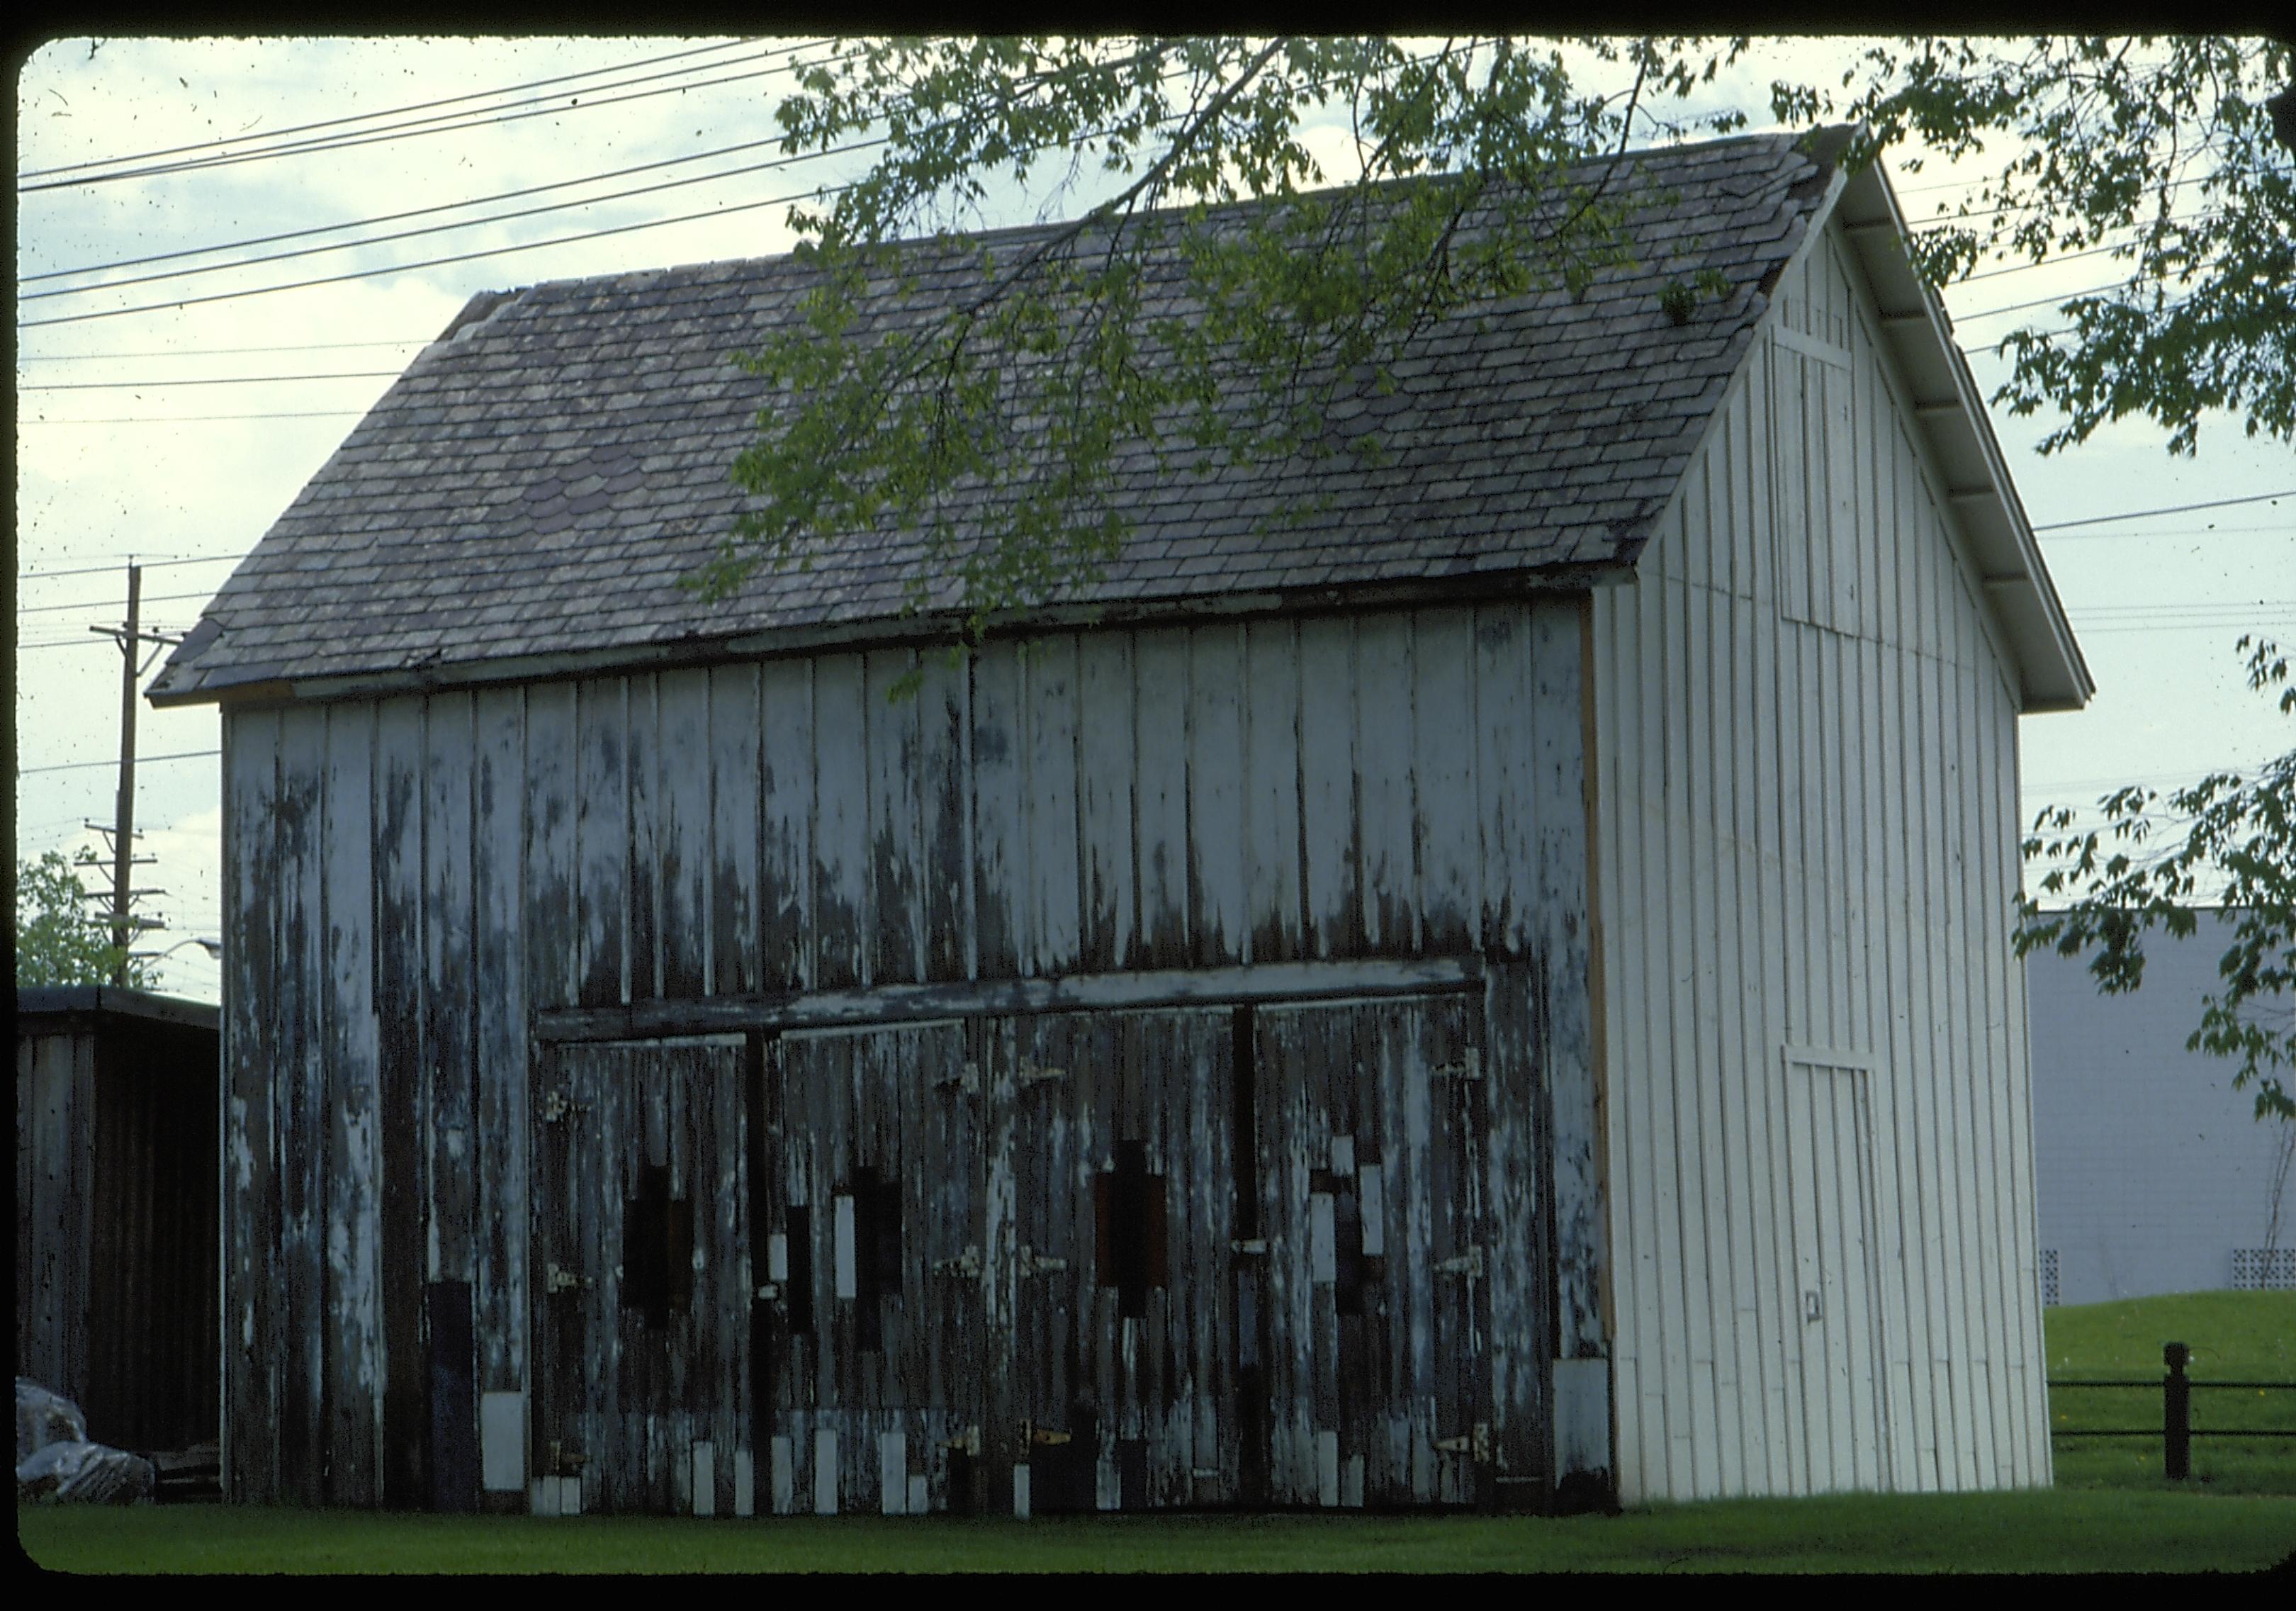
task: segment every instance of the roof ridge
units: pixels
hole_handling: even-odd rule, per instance
[[[731,258],[697,259],[685,263],[537,281],[504,291],[479,293],[509,300],[530,292],[643,278],[660,280],[713,269],[793,262],[805,257],[808,242],[789,251]],[[1761,144],[1781,148],[1798,148],[1814,137],[1854,127],[1827,125],[1808,131],[1771,130],[1746,132],[1704,141],[1648,146],[1614,153],[1595,153],[1560,166],[1566,172],[1627,160],[1639,162]],[[1091,210],[1071,217],[968,231],[946,231],[875,242],[876,246],[893,251],[962,243],[992,243],[1015,242],[1094,222]],[[1239,198],[1210,205],[1209,215],[1242,214],[1279,202],[1313,201],[1347,194],[1357,186],[1352,182],[1280,194]],[[1397,189],[1466,175],[1463,169],[1399,177],[1372,182],[1376,189]],[[1194,203],[1175,204],[1147,210],[1136,216],[1144,220],[1184,217]],[[437,339],[443,340],[460,326],[485,315],[461,317]],[[1832,152],[1825,159],[1804,150],[1822,168],[1830,166]]]

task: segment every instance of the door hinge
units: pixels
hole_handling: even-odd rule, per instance
[[[1013,1077],[1015,1084],[1023,1087],[1049,1081],[1066,1080],[1069,1072],[1063,1067],[1038,1065],[1023,1061],[1016,1065]]]
[[[586,1461],[586,1455],[578,1450],[570,1449],[558,1440],[553,1440],[549,1445],[549,1460],[550,1475],[560,1476],[579,1476]]]
[[[968,1245],[956,1256],[933,1261],[931,1268],[935,1275],[953,1275],[969,1278],[976,1278],[981,1273],[982,1262],[980,1249],[975,1245]]]
[[[1029,1442],[1035,1446],[1062,1446],[1070,1443],[1072,1434],[1067,1432],[1041,1427],[1031,1426]]]
[[[1483,1079],[1483,1072],[1478,1048],[1466,1048],[1461,1061],[1439,1064],[1432,1069],[1431,1073],[1434,1078],[1451,1078],[1472,1081]]]
[[[933,1081],[935,1089],[966,1095],[976,1095],[980,1086],[977,1064],[967,1062],[963,1066],[961,1072],[954,1074],[944,1074]]]
[[[541,1119],[546,1123],[557,1122],[570,1114],[588,1113],[591,1104],[574,1102],[563,1089],[554,1088],[545,1093],[541,1108]]]
[[[1266,1237],[1252,1237],[1231,1239],[1231,1253],[1239,1256],[1266,1256],[1269,1252],[1270,1239]]]
[[[1476,1463],[1488,1463],[1491,1458],[1488,1423],[1475,1423],[1470,1434],[1435,1439],[1432,1446],[1438,1452],[1469,1455]]]
[[[1069,1266],[1065,1258],[1040,1256],[1025,1245],[1018,1249],[1014,1262],[1017,1272],[1023,1277],[1043,1271],[1065,1271]]]
[[[545,1293],[552,1295],[576,1289],[589,1290],[594,1286],[594,1279],[551,1263],[545,1265]]]
[[[1449,1275],[1464,1274],[1472,1277],[1480,1277],[1483,1272],[1483,1262],[1482,1250],[1480,1245],[1470,1245],[1461,1254],[1435,1262],[1433,1269],[1436,1273]]]

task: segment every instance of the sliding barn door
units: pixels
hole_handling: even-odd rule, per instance
[[[740,1045],[631,1043],[563,1047],[543,1053],[535,1102],[534,1253],[530,1273],[537,1350],[533,1433],[538,1509],[731,1515],[748,1507],[750,1490],[748,1182],[743,1049]]]
[[[758,1323],[770,1508],[776,1512],[907,1514],[967,1505],[988,1351],[983,1327],[979,1084],[962,1023],[945,1022],[861,1031],[788,1032],[770,1041],[764,1059],[765,1109],[758,1164],[765,1252]]]
[[[1233,1504],[1240,1496],[1242,1450],[1236,1326],[1231,1305],[1234,1207],[1234,1015],[1223,1007],[1051,1015],[997,1025],[989,1170],[997,1202],[997,1303],[1009,1358],[990,1423],[999,1437],[991,1479],[1033,1513]]]
[[[1490,1418],[1483,1185],[1487,1114],[1480,1007],[1462,996],[1260,1008],[1253,1015],[1253,1101],[1263,1266],[1253,1305],[1263,1316],[1268,1501],[1321,1507],[1479,1503]]]

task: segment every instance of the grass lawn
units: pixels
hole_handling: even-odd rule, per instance
[[[2162,1474],[2162,1343],[2182,1340],[2193,1350],[2187,1373],[2196,1385],[2193,1396],[2192,1486],[2216,1492],[2296,1495],[2296,1391],[2210,1390],[2210,1380],[2296,1381],[2296,1292],[2205,1292],[2047,1310],[2045,1316],[2049,1377],[2059,1381],[2094,1377],[2149,1380],[2147,1388],[2057,1390],[2051,1393],[2051,1418],[2054,1428],[2147,1427],[2147,1438],[2061,1438],[2054,1443],[2056,1485],[2061,1489],[2110,1487],[2173,1491]],[[2210,1439],[2210,1427],[2289,1431],[2286,1439]]]
[[[448,1572],[1177,1571],[1559,1571],[1991,1572],[2258,1570],[2296,1551],[2296,1506],[2274,1497],[2090,1492],[1726,1501],[1576,1518],[1257,1516],[1066,1517],[1029,1521],[799,1517],[750,1521],[594,1517],[569,1520],[297,1512],[193,1506],[115,1510],[19,1508],[21,1544],[33,1560],[54,1571],[279,1573]]]
[[[1257,1516],[1046,1517],[1032,1521],[790,1517],[756,1520],[480,1518],[201,1506],[111,1509],[19,1507],[20,1544],[36,1564],[70,1573],[647,1573],[858,1571],[1399,1571],[2125,1572],[2263,1569],[2296,1557],[2296,1394],[2202,1391],[2195,1393],[2195,1426],[2292,1427],[2288,1440],[2194,1441],[2195,1482],[2172,1484],[2161,1479],[2160,1439],[2058,1441],[2054,1492],[1894,1496],[1848,1495],[1657,1506],[1611,1517]],[[2051,1377],[2159,1377],[2163,1340],[2190,1344],[2193,1378],[2296,1380],[2296,1294],[2209,1293],[2046,1311]],[[2055,1426],[2159,1426],[2158,1387],[2054,1395]]]

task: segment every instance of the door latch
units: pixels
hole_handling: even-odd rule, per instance
[[[1483,1272],[1482,1249],[1479,1245],[1472,1245],[1459,1255],[1437,1262],[1432,1268],[1439,1274],[1464,1274],[1479,1278]]]
[[[1015,1257],[1015,1266],[1019,1274],[1025,1276],[1045,1271],[1065,1271],[1069,1266],[1065,1258],[1039,1256],[1025,1245],[1019,1248]]]
[[[590,1290],[595,1286],[593,1278],[550,1263],[545,1265],[545,1292],[552,1296],[570,1290]]]
[[[980,1274],[982,1264],[980,1253],[977,1245],[967,1245],[959,1255],[934,1261],[931,1267],[933,1273],[939,1275],[953,1275],[969,1278],[976,1278]]]
[[[540,1117],[546,1123],[557,1122],[570,1114],[586,1113],[590,1111],[590,1104],[574,1102],[562,1088],[553,1088],[544,1094]]]

